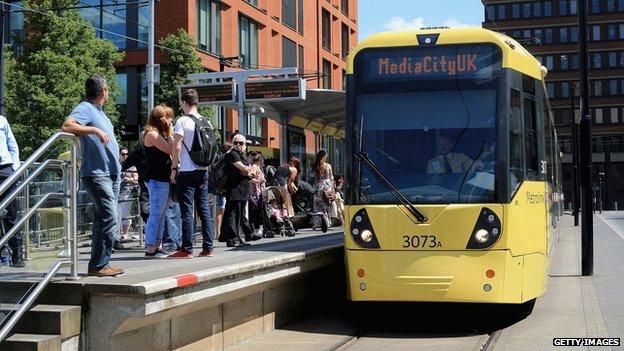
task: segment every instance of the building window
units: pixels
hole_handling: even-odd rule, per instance
[[[485,8],[486,12],[485,15],[485,19],[488,20],[494,20],[496,19],[495,6],[493,5],[487,5]]]
[[[577,0],[570,0],[570,14],[572,15],[576,15],[577,13]]]
[[[296,27],[296,18],[297,20],[296,11],[296,5],[295,0],[282,0],[282,23],[288,26],[293,29],[297,28]]]
[[[262,118],[263,117],[250,114],[247,114],[247,130],[248,134],[253,136],[262,137]]]
[[[298,48],[298,70],[300,75],[304,74],[305,70],[304,62],[304,50],[303,46],[299,45]]]
[[[561,85],[561,97],[566,98],[570,96],[570,86],[569,82],[562,82]]]
[[[569,66],[568,55],[561,55],[560,58],[560,64],[561,70],[568,70],[569,68]]]
[[[545,1],[544,4],[544,16],[548,17],[552,16],[552,2],[550,1]]]
[[[607,26],[607,36],[608,40],[615,40],[617,35],[616,26],[615,24],[611,24]]]
[[[496,17],[500,20],[504,20],[506,17],[506,8],[504,4],[500,5],[498,5],[497,9],[498,13],[498,17]]]
[[[611,13],[615,12],[615,0],[607,0],[607,12]]]
[[[609,52],[608,55],[608,64],[609,68],[616,68],[617,66],[617,52]]]
[[[516,3],[512,4],[512,18],[515,19],[519,19],[520,17],[520,4]]]
[[[622,12],[624,12],[624,0],[618,0],[618,10]]]
[[[600,0],[591,0],[591,13],[596,14],[600,12]]]
[[[531,16],[531,3],[524,3],[523,6],[523,18],[530,18]]]
[[[256,7],[258,7],[258,0],[244,0],[248,3]]]
[[[349,0],[341,0],[341,11],[346,14],[348,15],[349,13]]]
[[[595,41],[600,41],[601,39],[600,27],[599,25],[596,25],[592,26],[592,40]]]
[[[346,70],[343,69],[342,72],[342,90],[345,91],[346,91]]]
[[[350,47],[349,44],[349,27],[344,24],[342,24],[342,36],[341,40],[342,48],[342,57],[344,60],[348,56]]]
[[[10,43],[12,47],[16,48],[16,46],[23,42],[24,34],[24,12],[20,11],[11,11],[9,17],[9,21],[10,33],[9,37]],[[22,1],[11,3],[18,8],[22,7]]]
[[[102,27],[106,32],[102,32],[102,38],[112,41],[118,49],[122,50],[126,49],[126,26],[126,1],[124,0],[114,2],[114,4],[118,4],[118,6],[107,6],[101,8],[102,23]],[[108,3],[110,1],[104,1],[104,3]]]
[[[331,64],[328,60],[323,60],[323,65],[322,69],[323,77],[323,89],[330,89],[332,88],[331,84],[332,80],[332,69]]]
[[[297,14],[298,18],[298,33],[302,35],[304,34],[304,13],[303,0],[298,0],[298,10]]]
[[[617,108],[611,108],[610,111],[610,117],[611,123],[618,123],[618,119],[619,109]]]
[[[239,55],[241,59],[242,66],[246,68],[258,68],[258,28],[257,23],[244,16],[239,16]]]
[[[619,27],[619,37],[620,39],[624,39],[624,24],[620,24]]]
[[[577,54],[573,54],[572,57],[572,69],[574,70],[578,70],[579,68],[579,55]]]
[[[546,68],[550,71],[552,71],[554,68],[553,56],[548,55],[548,56],[545,57],[546,63]]]
[[[197,0],[198,15],[197,32],[198,47],[203,50],[213,53],[220,54],[221,50],[221,6],[219,2],[212,0]]]
[[[596,108],[594,114],[594,119],[595,123],[600,124],[604,123],[603,122],[603,110],[600,108]]]
[[[568,13],[567,8],[567,0],[559,0],[559,15],[562,16],[566,16]]]
[[[534,2],[533,5],[533,16],[536,17],[541,17],[542,13],[541,2]]]
[[[553,30],[549,28],[544,30],[545,36],[545,43],[550,44],[553,42]]]
[[[595,80],[594,83],[594,96],[602,96],[603,94],[602,80]]]
[[[601,53],[593,53],[591,54],[592,58],[592,64],[593,68],[599,69],[603,67],[602,66]]]
[[[618,82],[616,79],[612,79],[610,80],[609,81],[609,95],[613,96],[618,95]]]
[[[567,43],[568,41],[568,31],[566,27],[562,27],[564,28],[560,28],[559,33],[559,39],[561,43]]]
[[[331,21],[330,14],[328,11],[324,10],[322,12],[322,47],[328,50],[331,50]]]
[[[547,94],[550,99],[554,98],[554,83],[547,83],[546,86],[547,90]]]
[[[282,67],[296,67],[298,63],[297,58],[297,44],[284,36],[282,38]]]
[[[574,43],[578,42],[578,27],[576,26],[572,27],[570,27],[570,41]]]

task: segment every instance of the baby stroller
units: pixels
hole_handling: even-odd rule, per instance
[[[288,190],[284,187],[276,186],[270,186],[265,191],[263,195],[264,206],[263,217],[264,227],[263,236],[267,238],[275,237],[275,235],[286,236],[290,237],[295,236],[296,231],[290,219],[294,214]]]

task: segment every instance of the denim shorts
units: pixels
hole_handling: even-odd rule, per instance
[[[224,209],[225,207],[226,202],[226,198],[223,196],[216,195],[215,198],[216,204],[216,208],[220,209]]]

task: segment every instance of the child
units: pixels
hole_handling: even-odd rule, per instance
[[[271,199],[269,202],[270,207],[269,210],[271,220],[277,223],[283,223],[283,219],[288,217],[288,213],[286,209],[284,208],[280,209],[275,199]]]

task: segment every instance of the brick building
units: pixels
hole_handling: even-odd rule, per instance
[[[306,79],[308,88],[342,90],[346,66],[345,58],[351,48],[357,44],[357,0],[164,0],[156,3],[155,12],[156,23],[155,30],[156,41],[170,33],[174,33],[183,28],[195,38],[197,45],[197,52],[204,66],[210,71],[219,71],[222,58],[242,57],[226,61],[225,71],[239,69],[258,69],[297,66]],[[145,122],[147,113],[147,88],[145,68],[147,61],[147,46],[149,23],[148,2],[139,0],[79,0],[78,6],[85,6],[78,11],[97,28],[104,29],[97,32],[100,37],[110,40],[126,55],[117,68],[117,79],[123,91],[117,102],[127,130],[134,130]],[[280,146],[278,123],[270,119],[247,116],[247,132],[270,151]],[[340,149],[340,141],[332,137],[320,135],[297,128],[289,128],[289,137],[305,148],[307,154],[313,154],[318,148]],[[16,11],[7,15],[6,28],[11,35],[23,35],[23,12]],[[234,111],[228,110],[226,114],[226,128],[230,133],[238,129],[238,119]],[[220,109],[214,107],[215,115],[211,116],[216,127],[220,128]],[[162,52],[156,49],[156,64],[162,61]],[[124,139],[137,138],[133,135]],[[22,2],[14,2],[18,7]]]
[[[549,69],[546,84],[559,136],[561,149],[564,154],[563,167],[564,189],[567,206],[572,198],[572,146],[569,126],[573,116],[579,113],[578,83],[579,73],[577,0],[520,1],[506,0],[482,0],[485,10],[484,28],[498,31],[517,39]],[[587,0],[588,6],[589,62],[590,66],[591,112],[593,123],[593,162],[596,196],[601,196],[597,190],[601,190],[604,208],[614,208],[616,201],[621,209],[624,204],[624,0]],[[572,100],[576,108],[573,115]]]

